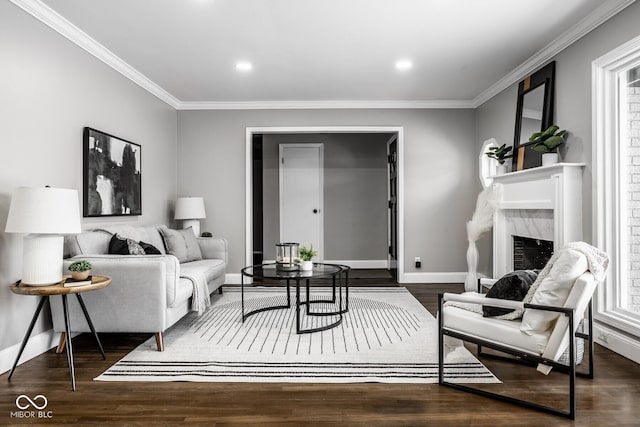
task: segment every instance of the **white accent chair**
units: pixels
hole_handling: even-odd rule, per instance
[[[446,293],[439,295],[439,383],[442,385],[573,419],[576,411],[575,394],[575,375],[593,379],[593,349],[591,300],[598,282],[590,271],[581,274],[566,291],[564,302],[556,306],[490,298],[478,293],[472,292],[457,294]],[[447,381],[444,365],[444,335],[477,344],[479,358],[483,346],[513,356],[509,359],[537,365],[539,371],[547,375],[552,368],[568,373],[569,389],[569,404],[567,410],[554,408]],[[481,314],[464,308],[464,304],[476,304],[524,311],[524,318],[509,320],[498,319],[494,317],[485,317]],[[588,372],[576,372],[576,340],[569,337],[585,338],[588,355]],[[527,324],[528,318],[546,316],[550,327],[544,331],[533,330]],[[566,365],[559,361],[568,347],[569,361]],[[585,332],[580,331],[579,326],[584,317],[587,311]]]

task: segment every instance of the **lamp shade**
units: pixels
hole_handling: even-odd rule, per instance
[[[179,220],[186,219],[197,219],[206,218],[205,212],[204,201],[202,197],[179,197],[176,202],[175,215],[175,219]]]
[[[81,225],[77,190],[45,187],[17,187],[14,192],[10,207],[5,231],[12,233],[58,234],[81,233]]]

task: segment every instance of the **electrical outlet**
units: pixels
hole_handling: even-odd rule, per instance
[[[421,268],[421,259],[420,257],[416,257],[414,258],[415,264],[415,268]]]

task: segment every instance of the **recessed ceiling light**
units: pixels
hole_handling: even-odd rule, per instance
[[[237,62],[235,65],[235,67],[238,71],[245,72],[251,71],[253,67],[251,63],[250,62],[242,61],[241,62]]]
[[[395,65],[396,69],[401,71],[405,71],[410,69],[413,67],[413,63],[409,60],[404,59],[396,62]]]

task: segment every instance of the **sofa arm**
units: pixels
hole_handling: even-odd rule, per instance
[[[144,266],[148,263],[156,264],[164,266],[164,272],[158,285],[162,285],[165,293],[165,299],[166,303],[164,307],[171,306],[175,301],[179,277],[180,268],[179,263],[176,257],[172,255],[123,255],[93,254],[91,255],[78,255],[64,261],[64,271],[67,271],[69,265],[73,262],[82,259],[91,262],[92,266],[92,273],[96,274],[105,275],[112,277],[113,281],[123,281],[131,284],[136,287],[141,287],[136,283],[146,283],[148,280],[143,279],[136,281],[131,278],[140,276],[136,274],[136,269]]]
[[[226,266],[228,262],[228,241],[224,238],[198,237],[198,242],[204,259],[220,259],[224,260]]]
[[[81,257],[92,263],[92,273],[110,276],[112,281],[109,287],[81,294],[97,331],[102,332],[161,332],[167,328],[167,291],[166,286],[168,261],[159,256],[142,260],[137,257],[105,256],[85,256]],[[89,329],[76,298],[68,298],[72,332],[85,332]],[[50,298],[54,327],[56,331],[64,331],[64,319],[62,315],[62,302],[59,296]],[[67,266],[73,259],[64,262]]]

